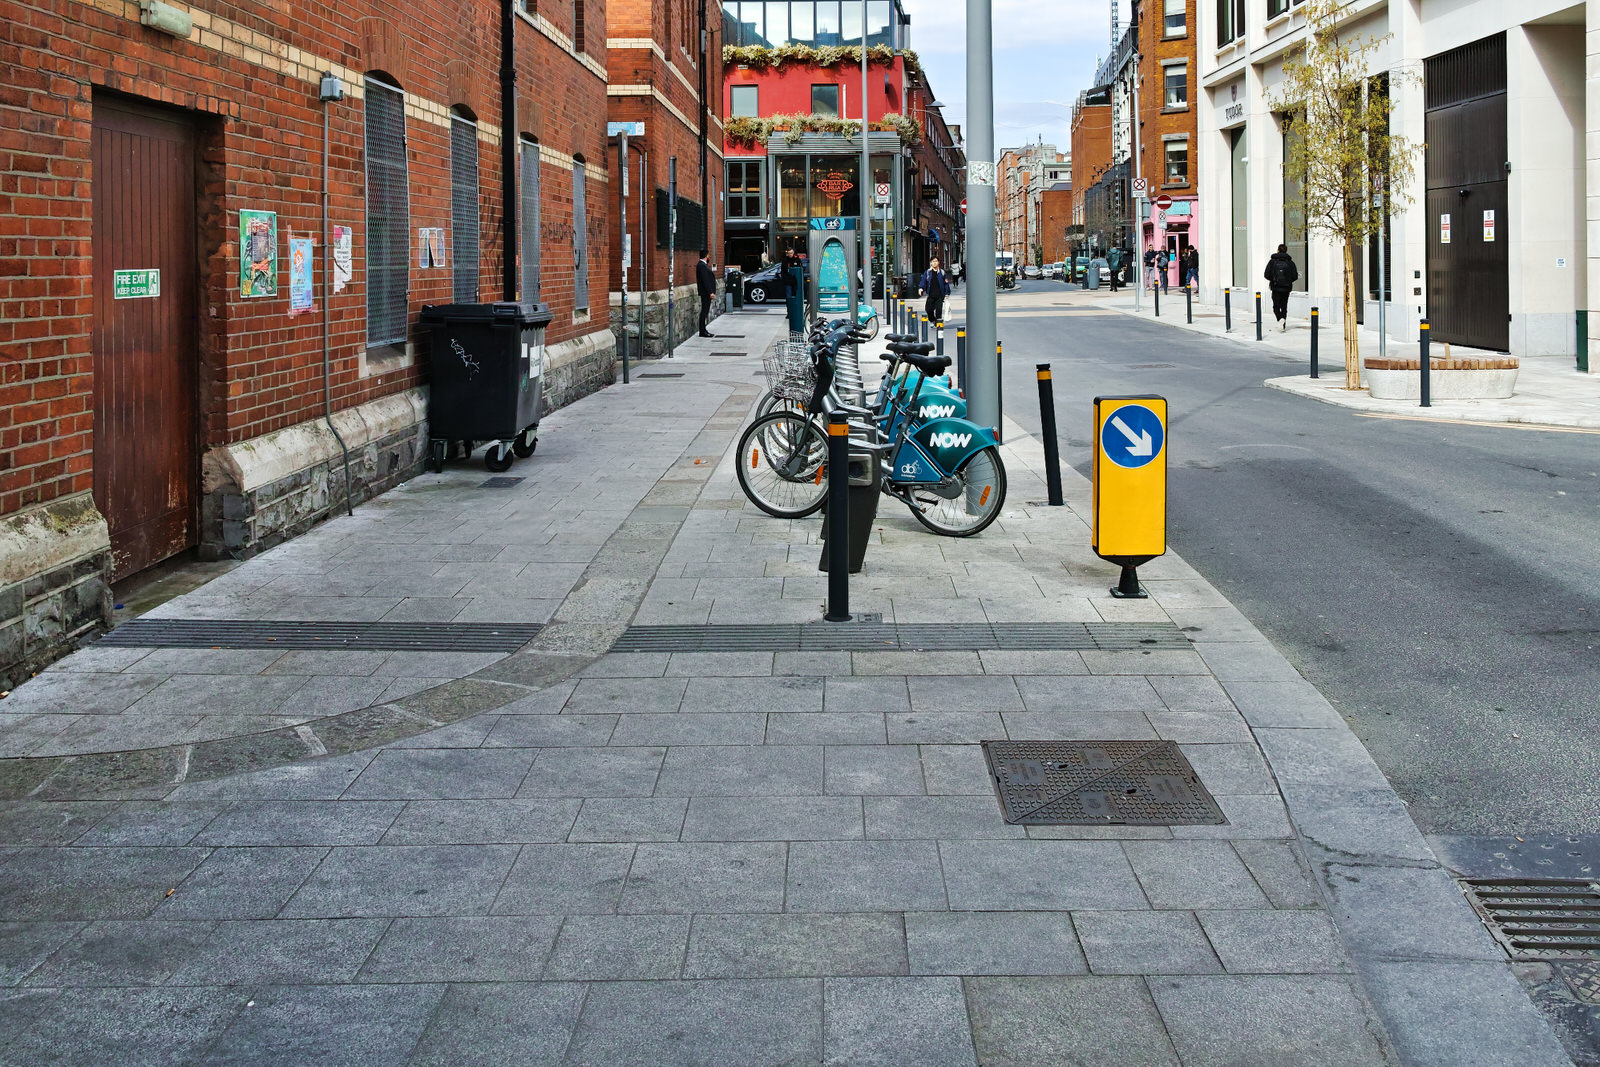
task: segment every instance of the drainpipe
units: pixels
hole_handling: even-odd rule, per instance
[[[706,0],[698,0],[698,22],[700,34],[700,61],[698,65],[700,102],[699,145],[700,177],[700,199],[703,206],[702,226],[705,230],[702,247],[710,249],[712,237],[710,222],[712,218],[708,186],[708,135],[709,109],[707,99],[707,70],[710,60],[710,35],[707,28]]]
[[[332,102],[343,99],[344,93],[343,86],[336,76],[329,72],[323,75],[320,86],[323,125],[322,152],[321,240],[324,256],[322,318],[322,363],[325,421],[342,451],[346,492],[347,515],[353,516],[353,500],[348,449],[331,417],[331,359],[330,354],[332,253],[329,241],[329,108]]]
[[[501,99],[502,198],[504,227],[503,244],[504,249],[502,282],[503,300],[510,302],[518,300],[518,281],[517,258],[519,243],[518,223],[517,164],[518,131],[516,101],[516,78],[514,48],[515,20],[513,8],[514,0],[502,0],[500,85]]]

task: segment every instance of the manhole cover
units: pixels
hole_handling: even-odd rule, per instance
[[[1175,742],[1077,741],[985,741],[982,745],[1007,823],[1029,825],[1221,825],[1227,821]]]
[[[644,378],[680,378],[685,375],[681,372],[649,372],[637,374],[637,377]]]
[[[1497,878],[1461,880],[1469,900],[1513,960],[1600,960],[1600,884],[1577,879]]]
[[[1562,963],[1556,965],[1577,999],[1588,1004],[1600,1004],[1600,963]]]
[[[479,488],[500,489],[513,487],[523,481],[523,477],[513,476],[495,476],[487,479],[480,484]]]

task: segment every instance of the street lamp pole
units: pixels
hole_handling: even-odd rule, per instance
[[[871,213],[876,184],[870,165],[868,121],[868,4],[862,2],[861,43],[861,154],[860,171],[857,186],[860,215],[861,239],[860,273],[862,288],[859,304],[870,304],[872,244]],[[857,315],[851,314],[850,321],[855,323]]]
[[[996,246],[995,209],[996,205],[991,0],[966,0],[966,80],[970,140],[967,186],[968,214],[968,288],[967,301],[968,367],[973,381],[968,389],[969,417],[979,424],[1000,430],[999,369],[997,355],[997,331],[995,273],[992,263],[982,267],[972,261],[974,249],[989,257]]]

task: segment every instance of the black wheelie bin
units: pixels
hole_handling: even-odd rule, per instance
[[[494,303],[424,305],[420,319],[430,338],[429,461],[434,471],[441,471],[453,443],[460,442],[469,454],[474,441],[488,441],[483,462],[491,472],[506,471],[516,457],[530,457],[536,448],[538,424],[542,416],[545,328],[553,317],[547,303]]]

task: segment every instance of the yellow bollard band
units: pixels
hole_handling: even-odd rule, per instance
[[[830,422],[828,426],[828,432],[830,436],[848,436],[849,428],[848,423],[834,423]]]

